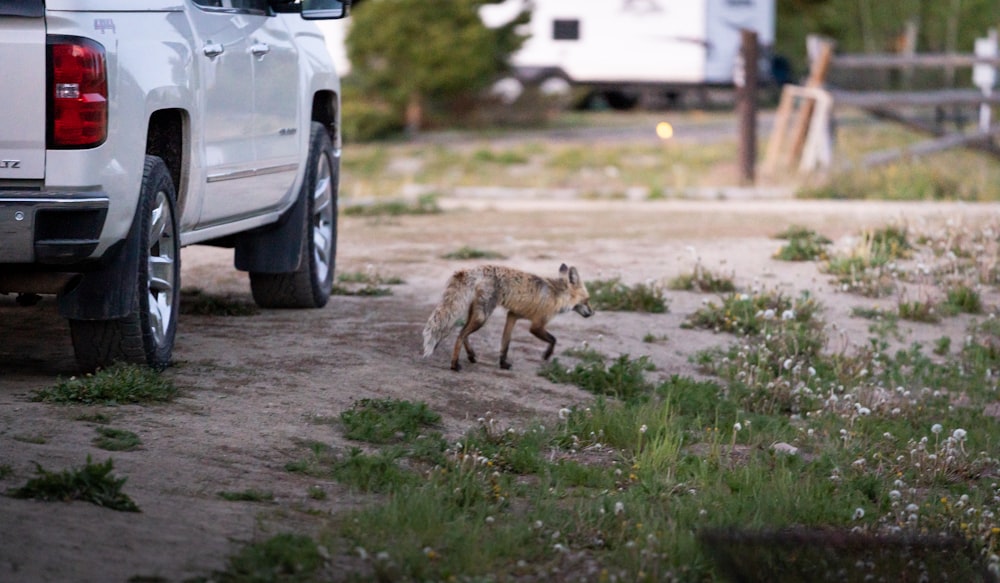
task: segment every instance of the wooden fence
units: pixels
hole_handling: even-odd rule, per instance
[[[1000,149],[994,140],[1000,135],[1000,125],[991,125],[989,113],[992,106],[1000,105],[1000,95],[992,92],[992,80],[1000,61],[1000,56],[978,56],[972,53],[833,55],[833,43],[813,38],[810,42],[811,66],[809,77],[803,86],[786,86],[783,90],[762,167],[762,174],[772,176],[779,171],[797,167],[800,173],[829,168],[833,161],[833,142],[830,127],[836,106],[856,107],[881,118],[904,124],[913,129],[930,134],[933,138],[907,147],[873,153],[864,158],[863,165],[870,166],[889,163],[901,158],[916,157],[956,147],[977,148],[1000,158]],[[971,68],[981,89],[963,89],[947,88],[919,91],[861,91],[829,89],[824,86],[830,71],[863,71],[896,70],[909,74],[920,68],[954,70]],[[979,106],[981,123],[977,131],[948,133],[941,121],[943,108]],[[936,109],[939,122],[930,123],[906,113],[906,111]],[[996,54],[996,35],[991,31],[992,55]]]

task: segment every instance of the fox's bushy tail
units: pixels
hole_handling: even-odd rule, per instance
[[[475,284],[468,276],[460,277],[456,274],[449,279],[441,301],[431,314],[423,330],[424,356],[426,358],[432,355],[437,346],[448,334],[455,324],[468,310],[474,296]]]

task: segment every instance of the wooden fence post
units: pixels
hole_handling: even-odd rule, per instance
[[[737,74],[736,79],[739,85],[738,112],[740,131],[739,147],[740,175],[741,184],[745,186],[754,184],[755,180],[756,150],[757,131],[758,55],[758,36],[756,32],[748,29],[741,29],[741,55],[742,75]]]

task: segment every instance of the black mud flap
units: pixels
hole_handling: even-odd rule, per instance
[[[303,256],[303,240],[302,233],[307,205],[304,196],[299,196],[293,206],[273,225],[239,236],[235,245],[234,263],[237,270],[261,273],[289,273],[298,269]]]
[[[133,219],[132,226],[126,239],[114,245],[105,255],[104,265],[98,269],[81,274],[76,283],[70,290],[59,297],[59,314],[65,318],[77,320],[104,320],[122,318],[132,312],[137,300],[140,246],[139,238],[135,232],[139,224],[138,213],[143,205],[137,205],[137,214]]]

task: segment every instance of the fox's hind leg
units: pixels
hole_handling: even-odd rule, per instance
[[[453,351],[451,366],[452,370],[458,371],[462,369],[459,363],[459,359],[462,347],[464,346],[468,359],[471,363],[475,363],[477,359],[469,341],[469,336],[481,328],[489,318],[493,308],[487,303],[483,303],[474,301],[470,307],[466,323],[460,332],[456,341]]]

